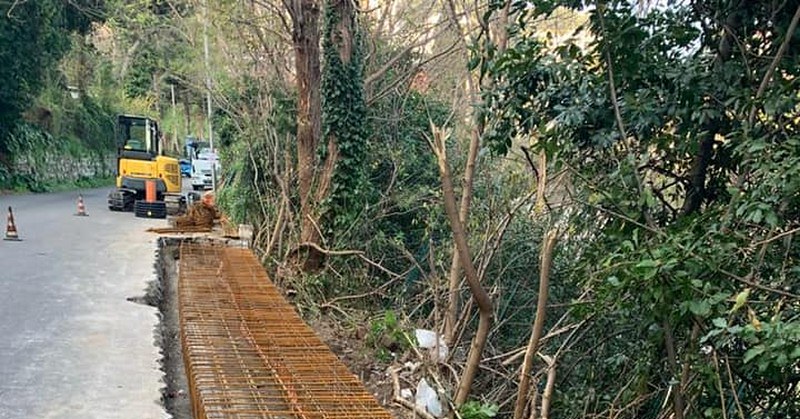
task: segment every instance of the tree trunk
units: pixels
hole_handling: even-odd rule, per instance
[[[161,101],[160,82],[161,78],[160,74],[156,73],[151,73],[151,86],[152,92],[154,99],[154,105],[160,121],[163,121],[165,115],[163,107],[161,105]]]
[[[681,210],[681,217],[689,216],[700,210],[707,193],[706,184],[708,168],[713,157],[715,138],[721,123],[720,118],[713,118],[702,125],[705,133],[701,138],[688,173],[689,183]],[[713,62],[713,70],[722,71],[722,65],[730,58],[736,41],[735,34],[740,30],[742,23],[742,16],[746,11],[747,1],[741,1],[725,19],[725,30],[721,36],[716,56]],[[683,419],[685,402],[684,397],[685,390],[677,362],[678,356],[678,348],[674,339],[672,327],[669,321],[665,320],[663,324],[665,336],[664,342],[668,357],[668,364],[672,377],[678,377],[679,381],[673,392],[673,411],[675,419]]]
[[[295,65],[298,96],[297,111],[297,156],[301,227],[300,242],[317,245],[321,244],[321,234],[316,225],[312,195],[317,163],[316,153],[321,133],[320,64],[319,33],[319,22],[320,6],[316,0],[295,0],[286,3],[292,19],[293,29],[292,37],[295,51]],[[308,250],[309,254],[304,263],[304,270],[315,270],[321,266],[323,255],[313,250]]]
[[[481,139],[484,129],[484,120],[480,113],[480,93],[481,87],[470,70],[465,73],[468,95],[471,105],[475,107],[473,115],[473,124],[471,132],[468,154],[465,166],[464,179],[459,210],[459,219],[462,226],[466,226],[468,222],[477,158]],[[454,345],[457,316],[459,309],[458,305],[462,266],[465,262],[460,257],[460,253],[454,245],[448,284],[448,297],[447,310],[445,316],[445,338],[449,345]],[[496,26],[498,34],[497,40],[498,56],[505,50],[507,43],[507,25],[511,1],[507,1],[502,11]],[[457,34],[465,52],[468,51],[466,36],[459,23],[453,0],[448,0],[450,22],[457,30]]]
[[[192,134],[191,127],[191,108],[188,95],[189,95],[188,90],[183,90],[182,95],[182,101],[184,112],[184,117],[185,131],[186,135]]]
[[[680,374],[677,362],[677,353],[671,325],[669,321],[665,320],[663,324],[665,346],[667,353],[668,366],[672,377],[679,377]],[[675,389],[673,393],[673,417],[676,419],[684,419],[684,408],[685,404],[683,390],[680,381],[675,385]]]
[[[442,184],[444,205],[451,228],[459,257],[464,261],[463,265],[468,284],[479,311],[479,324],[470,348],[464,371],[459,382],[454,401],[455,406],[458,407],[465,403],[469,395],[471,387],[478,369],[490,329],[493,309],[491,298],[481,284],[471,258],[467,240],[467,235],[458,213],[455,196],[445,150],[445,139],[443,133],[438,128],[434,127],[432,147],[437,156]]]
[[[556,360],[554,359],[549,362],[547,378],[546,384],[544,392],[542,396],[542,400],[540,414],[540,419],[549,419],[550,417],[549,413],[552,400],[556,378]]]
[[[719,130],[720,118],[713,118],[704,124],[703,130],[707,133],[701,137],[688,174],[689,183],[680,214],[684,216],[693,214],[700,209],[706,195],[706,178],[707,170],[713,156],[715,136]],[[722,65],[730,58],[736,42],[735,35],[740,29],[742,24],[742,15],[746,12],[745,8],[747,1],[742,1],[727,17],[724,25],[726,29],[721,36],[715,58],[713,62],[713,70],[722,71]]]
[[[700,209],[704,200],[706,189],[705,187],[707,170],[712,157],[715,133],[718,125],[712,121],[706,125],[707,133],[701,139],[698,145],[698,150],[694,157],[689,174],[689,185],[681,211],[681,215],[690,215]]]
[[[540,266],[539,287],[536,314],[532,329],[532,333],[526,351],[520,374],[520,382],[514,410],[514,419],[521,419],[524,417],[525,409],[528,404],[528,397],[530,381],[530,373],[543,331],[546,314],[547,301],[549,289],[549,284],[550,270],[552,263],[553,250],[556,242],[556,232],[550,231],[546,235],[542,245],[540,260]]]
[[[142,40],[137,39],[126,51],[122,59],[122,63],[117,74],[117,79],[123,82],[127,75],[131,63]]]

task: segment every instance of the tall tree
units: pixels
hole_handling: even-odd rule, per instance
[[[300,222],[301,226],[300,241],[313,246],[307,247],[309,254],[305,262],[305,269],[312,270],[320,266],[323,255],[312,247],[321,243],[322,234],[316,222],[317,218],[315,197],[317,168],[317,150],[321,134],[321,110],[320,83],[321,79],[320,58],[320,34],[319,27],[320,3],[315,0],[285,0],[284,3],[291,17],[292,23],[292,38],[295,54],[295,73],[298,97],[297,116],[297,161],[298,191],[300,199]]]
[[[478,10],[472,11],[477,15],[477,19],[480,36],[473,40],[469,35],[470,30],[462,27],[455,0],[447,0],[447,16],[456,33],[458,42],[462,47],[461,53],[465,55],[464,70],[467,97],[473,110],[470,126],[470,139],[465,163],[464,176],[458,212],[461,224],[468,224],[479,151],[485,126],[485,117],[481,103],[483,94],[491,88],[492,80],[476,76],[475,71],[480,60],[490,58],[497,50],[501,53],[505,50],[507,41],[507,27],[511,1],[494,2],[489,10],[500,10],[499,17],[492,31],[488,18],[492,14],[484,14]],[[449,276],[447,311],[445,317],[445,335],[448,342],[454,343],[459,303],[459,292],[464,264],[468,262],[463,260],[454,243]],[[477,39],[482,39],[478,55],[470,56],[470,47],[478,44]],[[462,11],[468,15],[467,21],[473,21],[465,6]],[[485,54],[486,58],[481,58],[479,54]],[[481,80],[486,80],[484,85]],[[479,71],[484,72],[482,67]]]

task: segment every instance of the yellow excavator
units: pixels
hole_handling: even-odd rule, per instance
[[[181,194],[182,185],[178,159],[163,155],[162,150],[163,137],[155,120],[144,116],[119,115],[116,124],[116,189],[109,192],[108,201],[109,209],[113,211],[133,211],[137,217],[156,218],[166,218],[167,214],[175,214],[185,210],[186,200]],[[155,190],[147,200],[146,193],[148,182]]]

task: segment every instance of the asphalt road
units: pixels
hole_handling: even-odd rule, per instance
[[[158,362],[160,355],[154,339],[154,329],[158,322],[156,308],[127,301],[128,297],[143,296],[148,281],[155,279],[156,236],[144,231],[149,227],[167,225],[164,220],[137,219],[130,213],[111,213],[104,202],[109,188],[82,191],[89,217],[77,217],[77,192],[34,195],[0,196],[1,235],[5,232],[7,207],[12,205],[21,242],[0,241],[0,419],[59,418],[144,419],[169,417],[160,404],[161,373]]]

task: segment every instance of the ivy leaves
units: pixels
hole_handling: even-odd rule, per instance
[[[328,204],[329,231],[347,230],[360,215],[370,200],[369,186],[367,180],[368,167],[366,162],[368,133],[366,120],[367,114],[364,92],[364,75],[362,31],[350,2],[326,1],[324,19],[322,91],[322,103],[323,147],[333,140],[338,153]]]

